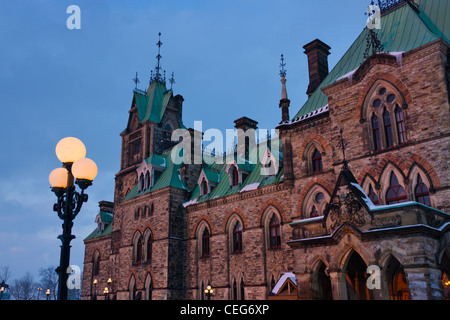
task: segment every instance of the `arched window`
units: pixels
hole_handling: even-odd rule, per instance
[[[92,275],[94,276],[99,274],[100,266],[100,254],[98,250],[97,249],[94,253],[92,261],[93,262],[92,271]]]
[[[391,147],[394,145],[394,141],[393,139],[391,122],[390,115],[389,111],[385,108],[383,114],[384,129],[386,141],[386,147]]]
[[[379,199],[377,195],[374,191],[372,185],[373,184],[369,184],[369,188],[368,195],[374,205],[378,205],[379,203]]]
[[[145,292],[145,300],[152,300],[153,283],[152,278],[149,272],[146,277],[144,286]]]
[[[280,248],[281,246],[280,228],[280,224],[278,219],[276,215],[274,214],[269,224],[269,230],[270,248],[273,249]]]
[[[146,238],[146,260],[147,262],[151,262],[152,260],[152,255],[153,237],[152,235],[149,231]]]
[[[242,232],[243,230],[241,225],[238,220],[233,230],[232,242],[233,244],[233,253],[238,253],[242,252]]]
[[[210,234],[208,229],[206,227],[202,235],[202,243],[201,247],[202,257],[209,257],[210,253]]]
[[[361,123],[368,122],[368,132],[370,136],[370,144],[372,151],[377,151],[406,143],[406,137],[405,112],[407,105],[403,95],[396,86],[389,82],[384,80],[377,80],[367,94],[363,107],[361,115]]]
[[[149,171],[147,171],[145,177],[145,189],[149,189],[151,186],[150,176]]]
[[[142,261],[142,237],[139,237],[136,247],[136,263],[138,263]]]
[[[394,172],[392,172],[390,178],[390,183],[386,193],[386,204],[394,204],[404,202],[407,200],[407,195],[405,190],[399,183],[397,177]]]
[[[371,119],[372,127],[372,131],[374,147],[375,151],[381,150],[382,148],[380,131],[378,118],[376,114],[374,113],[372,116],[372,121]]]
[[[139,179],[139,191],[143,191],[144,189],[144,175],[145,174],[141,173]]]
[[[430,206],[431,206],[429,191],[428,187],[424,184],[420,175],[419,173],[417,176],[417,185],[416,185],[414,194],[416,201],[425,205]]]
[[[238,290],[237,283],[236,279],[234,279],[232,288],[233,296],[233,300],[238,300]]]
[[[317,173],[322,171],[323,168],[322,163],[322,156],[319,150],[316,148],[313,153],[312,156],[312,165],[313,173]]]
[[[206,195],[208,194],[208,185],[206,180],[204,179],[203,178],[202,185],[202,191],[203,193],[201,194]]]
[[[238,186],[239,184],[239,174],[237,168],[234,166],[232,170],[232,184],[233,188],[234,186]]]
[[[406,143],[406,132],[405,128],[403,112],[401,107],[397,105],[396,109],[395,110],[395,114],[397,126],[397,132],[398,136],[399,144],[403,144]]]

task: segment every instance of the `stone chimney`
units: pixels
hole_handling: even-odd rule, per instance
[[[328,64],[328,55],[330,54],[329,50],[331,49],[328,45],[318,39],[317,39],[303,46],[304,50],[305,49],[304,53],[308,56],[309,78],[309,85],[307,91],[308,98],[310,97],[324,79],[329,73]]]
[[[237,132],[237,139],[238,137],[237,146],[237,155],[245,159],[249,159],[248,158],[249,151],[251,147],[256,145],[256,131],[258,122],[247,117],[243,117],[234,121]]]

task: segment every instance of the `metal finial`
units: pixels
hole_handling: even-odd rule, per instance
[[[287,71],[284,67],[287,65],[284,62],[284,56],[285,55],[281,54],[280,73],[280,77],[286,77],[286,73]]]
[[[170,91],[171,90],[172,90],[173,85],[175,82],[174,76],[174,72],[172,72],[171,77],[169,80],[169,81],[171,85]]]
[[[161,65],[160,61],[162,57],[160,53],[161,45],[162,47],[161,36],[161,32],[158,33],[159,38],[158,42],[156,44],[158,47],[158,55],[156,56],[157,62],[157,64],[155,68],[155,74],[151,76],[150,82],[157,81],[164,81],[161,74]]]
[[[138,76],[138,75],[137,71],[136,74],[135,78],[132,79],[135,84],[135,89],[137,89],[137,84],[140,83]]]

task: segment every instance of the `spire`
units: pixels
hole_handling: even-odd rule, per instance
[[[287,98],[287,92],[285,82],[286,84],[286,75],[287,69],[286,71],[284,67],[287,65],[284,62],[284,56],[285,55],[281,54],[281,61],[280,66],[281,68],[280,73],[282,85],[282,93],[281,98],[282,100],[286,100]]]
[[[169,80],[169,81],[171,85],[170,91],[171,90],[173,90],[173,87],[172,89],[174,82],[175,84],[174,73],[175,72],[172,72],[171,77]]]
[[[162,76],[161,71],[162,67],[161,66],[161,59],[162,57],[160,51],[162,45],[161,38],[161,32],[159,32],[159,39],[157,43],[156,44],[158,47],[158,55],[156,56],[157,62],[157,64],[154,71],[154,73],[152,69],[150,80],[150,83],[157,81],[165,83],[165,74],[164,77]]]
[[[281,98],[279,106],[282,110],[282,122],[289,122],[289,108],[290,102],[287,97],[286,82],[286,71],[288,71],[284,68],[286,65],[284,62],[284,56],[285,55],[281,54],[280,72],[282,87],[282,91]]]

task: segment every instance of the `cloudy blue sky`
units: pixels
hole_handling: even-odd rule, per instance
[[[137,70],[141,82],[138,88],[147,89],[150,72],[156,63],[158,32],[162,33],[162,68],[175,74],[174,92],[184,96],[183,119],[186,126],[192,127],[195,120],[203,120],[203,130],[210,128],[226,129],[234,126],[233,120],[245,115],[258,121],[260,128],[274,128],[282,118],[278,105],[281,93],[279,74],[280,53],[285,55],[288,94],[291,101],[291,116],[305,103],[308,80],[307,62],[301,46],[317,38],[332,46],[329,62],[332,68],[363,29],[366,19],[364,12],[370,0],[332,0],[305,1],[295,0],[230,0],[169,1],[105,0],[86,1],[74,0],[0,0],[0,117],[1,139],[0,164],[0,266],[9,266],[13,274],[12,279],[19,278],[29,271],[37,277],[38,269],[59,263],[61,221],[51,209],[56,197],[49,189],[48,174],[60,164],[54,152],[56,142],[67,136],[76,136],[85,143],[88,157],[95,160],[99,168],[98,176],[88,190],[89,200],[75,220],[73,231],[77,238],[72,241],[71,263],[82,267],[84,258],[83,239],[95,228],[94,219],[98,211],[98,200],[113,200],[114,178],[120,166],[120,133],[126,126],[134,85],[131,80]],[[70,30],[66,27],[67,7],[74,4],[81,8],[81,30]]]

